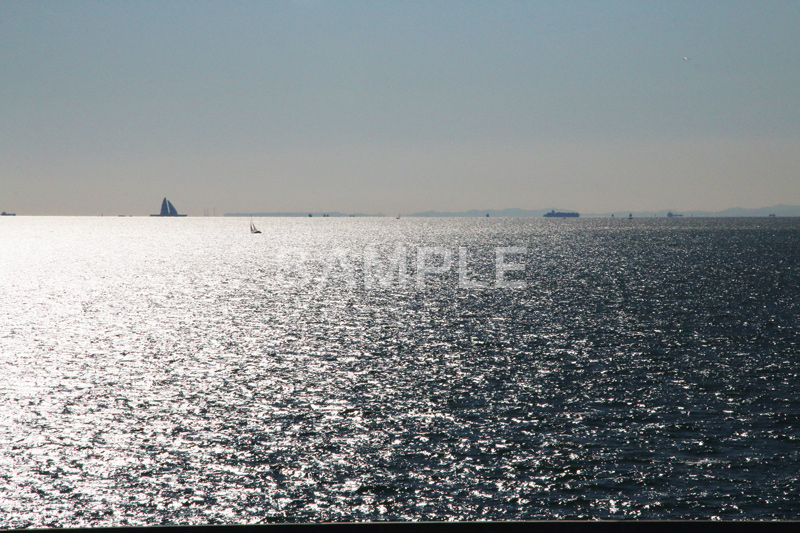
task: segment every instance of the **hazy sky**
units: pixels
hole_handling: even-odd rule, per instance
[[[402,213],[439,210],[559,207],[584,211],[655,209],[691,210],[800,204],[800,2],[675,1],[401,1],[339,2],[319,0],[239,2],[51,1],[0,1],[0,209],[25,214],[155,214],[166,194],[181,212],[322,211]]]

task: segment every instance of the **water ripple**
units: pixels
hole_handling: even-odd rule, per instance
[[[85,526],[322,521],[580,518],[676,518],[797,519],[800,461],[799,347],[800,227],[795,220],[563,221],[527,220],[263,219],[263,235],[252,236],[237,219],[21,219],[2,223],[0,245],[19,252],[0,257],[0,366],[0,517],[0,527]],[[525,246],[525,289],[463,289],[458,287],[458,247],[468,248],[470,276],[493,283],[495,248]],[[364,288],[363,253],[371,246],[385,262],[399,246],[407,248],[410,283]],[[419,245],[448,248],[456,266],[415,285],[415,250]]]

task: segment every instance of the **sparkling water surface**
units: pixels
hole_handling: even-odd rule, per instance
[[[800,501],[800,219],[532,219],[254,218],[263,234],[249,234],[247,218],[4,217],[0,229],[0,527],[20,527],[401,520],[515,520],[569,518],[799,519]],[[505,246],[527,249],[504,259],[525,269],[506,272],[504,279],[526,283],[524,288],[496,287],[496,252]],[[446,271],[417,277],[417,260],[426,253],[429,263]],[[459,280],[460,253],[468,278],[487,287],[467,289]],[[407,283],[397,278],[399,263],[407,266]],[[377,258],[376,271],[365,267],[365,256]]]

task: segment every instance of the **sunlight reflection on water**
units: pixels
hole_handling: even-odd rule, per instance
[[[251,235],[243,218],[178,219],[17,217],[0,221],[0,366],[0,527],[296,521],[584,518],[795,518],[799,483],[798,307],[800,300],[800,223],[789,219],[654,220],[408,219],[259,219],[260,235]],[[372,246],[386,267],[398,246],[406,248],[409,284],[365,289],[363,251]],[[526,246],[524,276],[526,289],[494,289],[496,248]],[[416,252],[420,246],[447,248],[454,264],[445,273],[426,275],[422,289],[415,284]],[[459,288],[458,247],[467,248],[469,275],[490,285],[486,290]]]

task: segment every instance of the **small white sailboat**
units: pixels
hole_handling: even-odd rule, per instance
[[[253,234],[260,234],[261,232],[261,231],[257,229],[252,220],[250,222],[250,232]]]

